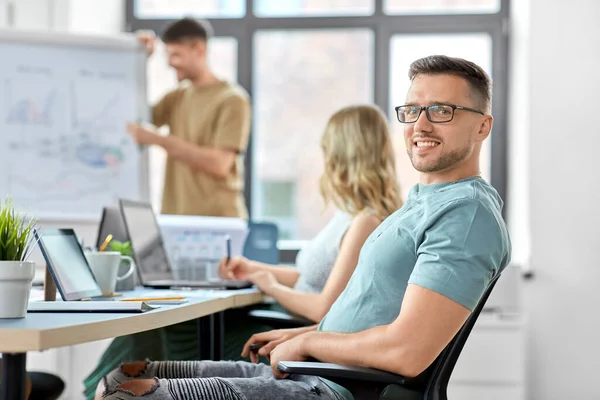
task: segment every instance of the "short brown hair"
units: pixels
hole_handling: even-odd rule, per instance
[[[181,42],[190,39],[199,39],[207,42],[212,35],[212,27],[208,21],[201,20],[197,20],[190,18],[184,18],[169,24],[164,30],[161,36],[162,41],[165,43]]]
[[[492,83],[490,78],[486,72],[478,65],[468,60],[442,55],[433,55],[416,60],[410,65],[409,74],[408,74],[411,81],[419,74],[449,74],[461,77],[468,81],[475,96],[473,96],[476,104],[481,107],[483,111],[489,112],[491,104],[492,88]]]

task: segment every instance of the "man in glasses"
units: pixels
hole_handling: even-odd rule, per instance
[[[405,142],[408,154],[415,169],[422,173],[420,183],[429,184],[455,180],[479,175],[479,159],[482,143],[490,134],[493,119],[490,113],[490,97],[489,80],[475,68],[471,71],[468,64],[464,64],[465,73],[472,72],[467,76],[450,74],[436,73],[437,69],[443,71],[445,67],[443,63],[432,68],[423,61],[414,63],[409,74],[413,83],[407,97],[407,104],[395,108],[398,120],[405,125]]]
[[[333,400],[353,399],[346,389],[325,379],[303,375],[287,377],[276,368],[279,361],[302,361],[313,358],[323,362],[374,368],[410,377],[418,376],[432,363],[460,329],[479,300],[492,278],[503,270],[510,260],[511,246],[508,231],[501,215],[502,201],[496,190],[479,176],[479,156],[482,143],[489,135],[493,120],[490,114],[491,88],[490,79],[480,67],[466,60],[441,56],[432,56],[415,61],[409,71],[411,85],[404,105],[397,107],[398,120],[403,124],[408,154],[415,169],[420,172],[420,182],[412,188],[404,206],[384,221],[372,234],[363,246],[356,270],[344,290],[320,324],[308,328],[279,330],[252,335],[242,352],[254,361],[261,355],[270,358],[271,368],[263,364],[199,361],[179,363],[144,362],[128,364],[108,375],[99,393],[106,391],[107,399],[131,399],[134,395],[147,399],[281,399],[285,398]],[[253,343],[262,346],[257,354],[249,351]]]

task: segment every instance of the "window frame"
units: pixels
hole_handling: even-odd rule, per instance
[[[486,33],[490,35],[492,44],[492,76],[494,84],[492,111],[494,118],[494,126],[491,138],[491,182],[505,202],[503,214],[507,215],[507,189],[508,126],[507,116],[509,49],[510,0],[500,0],[500,7],[498,13],[484,14],[426,14],[388,15],[384,13],[383,6],[384,0],[375,0],[374,14],[362,16],[335,16],[259,17],[254,14],[253,0],[246,0],[246,14],[240,18],[208,18],[218,36],[235,38],[238,42],[238,83],[245,88],[252,98],[254,55],[254,34],[259,31],[278,30],[348,29],[359,28],[372,29],[374,36],[373,97],[375,104],[387,113],[391,109],[389,104],[390,62],[390,41],[394,35],[433,34]],[[134,0],[125,0],[125,15],[126,31],[131,32],[141,29],[149,29],[159,32],[171,19],[136,19]],[[245,199],[252,219],[253,135],[251,135],[245,160]],[[301,241],[291,241],[282,244],[282,262],[293,262],[297,248]],[[390,121],[395,121],[395,116],[389,115]]]

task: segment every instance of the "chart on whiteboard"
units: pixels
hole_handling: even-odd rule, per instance
[[[1,163],[3,170],[3,191],[12,196],[17,207],[36,214],[47,215],[97,216],[104,205],[113,204],[118,197],[138,198],[139,192],[139,150],[126,131],[126,124],[137,116],[135,82],[128,73],[109,68],[103,69],[103,64],[79,66],[68,72],[62,69],[22,63],[14,68],[10,74],[3,74],[0,129],[7,144]]]

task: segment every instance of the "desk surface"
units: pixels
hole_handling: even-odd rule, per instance
[[[175,293],[185,295],[190,301],[180,305],[163,305],[159,308],[144,313],[134,314],[110,313],[28,313],[24,319],[0,319],[0,352],[17,352],[36,351],[117,337],[158,328],[202,317],[242,305],[254,304],[261,301],[262,295],[255,289],[240,291],[192,291],[184,293],[178,291]],[[153,295],[167,294],[166,291],[152,291]],[[145,294],[151,294],[145,289]],[[173,290],[168,293],[175,294]],[[135,291],[138,296],[140,291]]]

